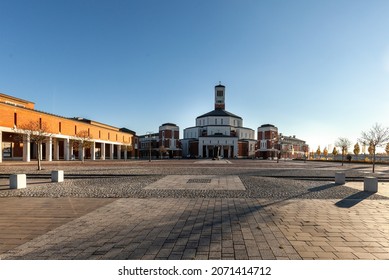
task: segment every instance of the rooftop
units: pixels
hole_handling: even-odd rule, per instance
[[[221,109],[216,109],[207,113],[197,117],[198,118],[200,118],[212,116],[222,117],[224,116],[228,117],[232,117],[242,119],[242,118],[225,110]]]

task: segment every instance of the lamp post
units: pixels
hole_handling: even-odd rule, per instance
[[[281,141],[284,139],[282,135],[281,137],[277,137],[278,150],[277,159],[277,163],[279,163],[279,159],[281,155],[282,146],[281,145]]]
[[[152,139],[151,135],[154,133],[152,132],[147,132],[149,140],[148,143],[149,141],[149,162],[151,162],[151,137]]]

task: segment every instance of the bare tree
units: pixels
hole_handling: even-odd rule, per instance
[[[342,167],[344,163],[344,157],[348,150],[351,144],[351,141],[348,139],[343,137],[339,137],[337,141],[335,142],[335,146],[340,147],[342,151]]]
[[[336,154],[337,156],[338,154],[338,149],[337,151],[336,147],[334,147],[332,153],[335,161]]]
[[[357,158],[358,161],[358,155],[360,152],[360,148],[358,143],[357,142],[354,146],[354,150],[353,151]]]
[[[163,159],[163,155],[166,154],[167,150],[163,145],[159,147],[160,158]]]
[[[37,150],[37,154],[38,170],[42,170],[41,161],[42,149],[41,151],[42,145],[42,143],[46,141],[47,138],[51,136],[51,133],[49,133],[49,127],[47,123],[40,120],[35,121],[31,120],[28,122],[20,125],[19,124],[17,128],[13,128],[16,133],[22,134],[21,139],[19,140],[23,141],[23,136],[27,137],[28,140],[36,144]]]
[[[321,150],[319,145],[316,151],[316,153],[320,160],[321,156]]]
[[[82,130],[78,132],[74,138],[75,142],[73,142],[73,147],[79,150],[79,153],[81,150],[81,155],[78,156],[81,157],[81,161],[84,162],[85,154],[85,149],[90,148],[91,148],[93,144],[92,140],[91,142],[92,137],[89,132],[90,131],[84,130]]]
[[[328,150],[326,146],[323,151],[323,154],[327,161],[328,157]]]
[[[389,143],[389,128],[385,127],[383,127],[379,124],[376,123],[369,131],[361,133],[361,137],[358,142],[360,142],[368,144],[369,143],[371,147],[373,156],[373,166],[372,170],[373,174],[375,172],[376,152],[377,147],[383,147],[388,141]]]

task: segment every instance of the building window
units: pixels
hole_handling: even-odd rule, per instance
[[[62,125],[60,121],[59,123],[59,131],[61,134],[62,130]]]
[[[75,124],[75,134],[77,134],[77,126]]]
[[[39,128],[42,129],[42,118],[39,118]]]
[[[17,114],[15,111],[14,116],[14,125],[16,128],[17,124]]]
[[[101,131],[99,129],[99,138],[101,138]]]
[[[219,97],[223,97],[223,91],[217,91],[217,96]]]

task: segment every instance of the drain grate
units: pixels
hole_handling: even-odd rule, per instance
[[[204,184],[211,183],[211,179],[190,179],[186,182],[189,183],[199,183]]]

